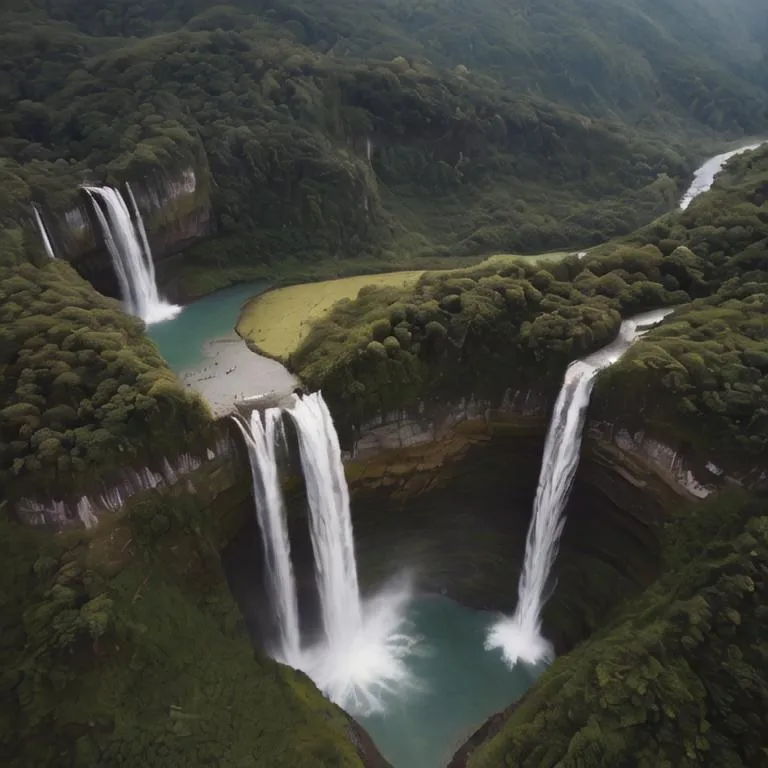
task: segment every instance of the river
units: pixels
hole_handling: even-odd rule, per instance
[[[763,145],[766,141],[756,141],[733,150],[711,157],[696,170],[693,181],[682,197],[679,206],[681,210],[686,210],[693,200],[711,188],[717,175],[728,161],[736,156],[758,148]]]

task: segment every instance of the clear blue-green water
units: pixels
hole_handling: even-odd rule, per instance
[[[172,370],[179,372],[199,365],[203,360],[203,346],[205,342],[226,336],[233,331],[242,307],[248,299],[265,291],[272,285],[266,281],[254,281],[236,285],[208,295],[188,305],[174,318],[162,323],[149,326],[148,334],[156,343]]]
[[[488,717],[512,704],[531,686],[544,667],[532,669],[523,665],[510,669],[504,662],[499,651],[485,651],[484,644],[488,628],[498,619],[497,615],[468,609],[446,598],[428,596],[415,599],[409,610],[410,627],[408,633],[421,637],[420,653],[409,658],[408,666],[417,685],[416,689],[389,696],[385,713],[357,718],[370,734],[383,756],[396,768],[443,768],[457,750]]]

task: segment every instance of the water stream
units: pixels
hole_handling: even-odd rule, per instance
[[[681,199],[680,210],[686,210],[694,199],[711,188],[717,175],[728,161],[739,154],[759,148],[765,141],[751,143],[742,147],[714,156],[701,165],[695,172],[693,181]]]
[[[32,204],[33,211],[36,223],[42,239],[46,253],[50,259],[55,259],[56,257],[51,240],[42,218],[40,211],[37,206],[38,205]]]
[[[250,462],[256,513],[261,535],[269,587],[268,594],[275,614],[279,637],[275,655],[280,661],[295,667],[300,664],[299,616],[295,582],[291,560],[290,547],[277,462],[278,438],[279,434],[277,425],[282,423],[282,414],[279,408],[269,408],[263,414],[257,410],[252,411],[249,425],[244,425],[239,418],[234,418],[245,439]]]
[[[509,665],[513,666],[519,661],[533,665],[552,656],[551,644],[541,635],[541,613],[546,600],[550,574],[557,555],[560,537],[565,523],[564,512],[572,487],[579,461],[583,428],[590,397],[598,372],[618,361],[636,340],[670,313],[672,309],[663,309],[638,315],[622,322],[617,338],[605,347],[583,359],[575,361],[569,365],[549,423],[533,512],[527,535],[523,568],[518,587],[518,602],[514,615],[500,620],[491,628],[485,644],[489,650],[498,648]]]

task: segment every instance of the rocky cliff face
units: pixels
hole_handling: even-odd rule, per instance
[[[363,585],[373,586],[392,576],[395,569],[411,570],[418,588],[447,595],[479,609],[513,612],[517,599],[517,585],[545,439],[546,420],[539,414],[515,415],[496,412],[490,418],[461,420],[439,438],[352,459],[347,464],[352,497],[358,559]],[[605,445],[589,439],[566,513],[567,522],[555,571],[556,588],[545,612],[545,631],[562,653],[594,631],[618,602],[642,590],[656,577],[660,564],[660,533],[668,507],[691,498],[687,490],[661,479],[652,469],[633,462]],[[413,439],[413,425],[406,425],[403,439]]]
[[[145,177],[126,179],[130,184],[146,227],[160,282],[172,284],[171,270],[174,254],[193,241],[211,234],[215,228],[210,197],[210,175],[207,167],[186,167],[170,171],[158,170]],[[58,257],[66,259],[101,293],[119,298],[119,286],[97,222],[87,198],[83,192],[76,201],[63,210],[43,209],[42,214]]]
[[[600,448],[604,456],[613,455],[621,462],[630,464],[634,472],[651,472],[677,491],[690,498],[703,498],[732,483],[750,485],[762,477],[761,469],[746,465],[729,466],[718,457],[703,454],[695,445],[665,433],[657,424],[652,427],[623,426],[622,419],[609,420],[603,409],[591,408],[590,413],[597,411],[598,417],[588,417],[584,435],[585,451]],[[365,424],[347,443],[349,459],[363,460],[388,450],[406,448],[441,439],[458,425],[466,422],[491,423],[522,419],[542,421],[545,430],[554,399],[552,395],[536,390],[510,390],[499,400],[469,397],[450,403],[419,403],[409,410],[385,414]]]

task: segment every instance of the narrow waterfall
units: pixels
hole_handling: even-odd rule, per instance
[[[111,187],[83,187],[90,198],[118,279],[125,309],[128,313],[141,317],[148,325],[172,318],[181,311],[181,307],[173,305],[161,299],[156,285],[154,265],[143,222],[130,187],[126,185],[134,214],[132,218],[125,200],[118,190]]]
[[[56,258],[52,243],[37,205],[33,204],[32,206],[35,219],[38,228],[44,245],[45,250],[49,258],[54,259]]]
[[[270,408],[264,414],[264,424],[259,410],[252,411],[249,428],[238,418],[234,419],[245,438],[250,462],[257,519],[261,531],[269,588],[269,596],[277,620],[279,640],[276,656],[281,661],[295,667],[300,664],[300,644],[298,608],[295,582],[290,555],[290,545],[279,477],[276,451],[282,428],[282,414],[279,408]]]
[[[363,715],[385,710],[387,693],[413,685],[405,661],[417,641],[404,632],[405,611],[411,595],[410,585],[404,581],[394,584],[369,600],[362,602],[358,583],[349,495],[338,438],[331,415],[321,394],[317,392],[295,400],[288,412],[296,427],[310,513],[310,529],[315,559],[316,580],[320,597],[324,637],[318,644],[303,651],[300,666],[331,700],[353,713]]]
[[[336,647],[352,634],[359,631],[362,621],[362,611],[358,583],[348,491],[339,443],[330,412],[320,394],[313,393],[295,402],[289,413],[296,425],[310,511],[311,531],[324,629],[329,645]]]
[[[546,439],[533,513],[527,535],[523,568],[518,587],[518,603],[513,616],[503,618],[491,628],[485,644],[488,649],[499,648],[508,664],[512,667],[518,660],[532,665],[551,656],[551,646],[541,635],[541,613],[547,597],[545,593],[565,522],[563,513],[571,491],[579,460],[583,427],[590,398],[597,374],[620,359],[634,342],[673,310],[666,309],[641,314],[623,322],[616,339],[604,348],[581,360],[574,361],[568,368],[552,414]]]

